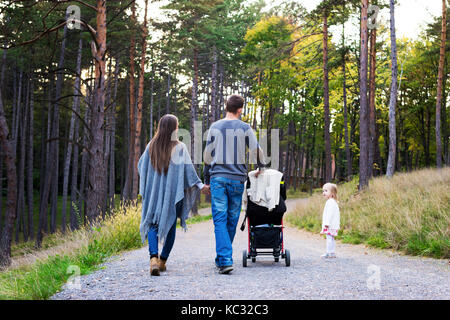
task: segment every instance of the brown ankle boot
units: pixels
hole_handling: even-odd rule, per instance
[[[159,270],[162,272],[166,271],[166,260],[162,259],[159,259]]]
[[[159,264],[158,261],[159,259],[156,257],[154,257],[150,259],[150,274],[153,276],[159,276],[160,274]]]

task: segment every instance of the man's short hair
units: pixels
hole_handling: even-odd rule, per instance
[[[232,95],[227,99],[226,104],[226,111],[230,112],[235,114],[236,113],[238,109],[242,108],[244,104],[244,100],[242,96],[238,95]]]

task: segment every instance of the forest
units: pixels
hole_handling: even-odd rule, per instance
[[[203,132],[224,116],[224,103],[230,94],[240,94],[245,100],[242,118],[257,132],[262,129],[280,129],[279,170],[285,174],[287,187],[308,192],[326,182],[348,181],[356,176],[361,191],[370,187],[370,178],[426,168],[449,166],[449,74],[450,42],[448,38],[447,0],[442,0],[442,12],[413,39],[396,37],[395,12],[397,0],[324,0],[314,9],[309,11],[298,1],[285,0],[272,7],[262,0],[161,0],[161,9],[167,19],[153,19],[151,13],[160,1],[138,0],[28,1],[2,0],[0,6],[0,266],[10,264],[11,244],[32,241],[38,249],[44,237],[57,231],[64,233],[98,221],[111,213],[112,208],[138,200],[138,180],[137,163],[148,142],[152,139],[161,116],[170,112],[178,117],[181,128],[187,129],[192,136],[191,155],[195,152],[193,123],[200,120]],[[359,32],[358,38],[350,36],[346,27],[351,23]],[[390,16],[378,21],[376,11],[385,8]],[[201,178],[203,164],[195,164]],[[340,30],[338,39],[330,30]]]

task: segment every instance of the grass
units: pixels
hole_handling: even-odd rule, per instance
[[[40,196],[38,191],[34,191],[33,198],[33,225],[34,235],[36,235],[38,230],[39,222],[39,218]],[[62,220],[63,197],[58,195],[57,200],[57,212],[56,216],[55,221],[56,230],[61,230]],[[70,219],[71,198],[69,195],[67,198],[66,221],[66,229],[69,229]],[[13,241],[18,245],[24,242],[24,236],[22,231],[20,231],[19,236],[19,242],[15,242],[16,228],[16,224],[14,224]],[[116,194],[114,198],[115,207],[121,206],[120,205],[121,198],[120,194]],[[50,213],[47,218],[47,223],[48,231],[50,231],[50,218],[51,220]],[[78,209],[80,215],[83,216],[83,207]],[[28,214],[28,207],[26,203],[25,208],[25,214]],[[50,205],[49,203],[48,211],[50,212]],[[83,221],[83,217],[80,217],[81,221]]]
[[[48,299],[62,287],[76,271],[80,275],[87,274],[97,269],[107,258],[127,250],[137,249],[142,247],[139,229],[141,214],[141,205],[115,209],[114,214],[108,217],[99,225],[95,227],[81,229],[64,235],[58,233],[46,238],[44,242],[46,247],[38,251],[33,251],[22,243],[20,250],[15,248],[16,256],[11,267],[4,271],[0,272],[0,299],[17,299],[21,300],[40,299]],[[210,219],[212,215],[207,216],[197,216],[187,220],[188,224],[196,223]]]
[[[344,242],[355,244],[363,243],[370,246],[384,249],[389,248],[401,251],[407,254],[428,256],[436,258],[450,258],[450,195],[448,191],[450,187],[450,168],[442,169],[426,169],[409,173],[396,173],[392,179],[381,177],[370,180],[369,189],[358,193],[357,180],[342,184],[338,188],[339,203],[341,214],[341,229],[337,237]],[[312,232],[320,232],[324,200],[319,191],[315,191],[313,196],[306,202],[299,205],[294,212],[287,217],[288,221],[294,225]]]
[[[16,229],[14,225],[13,236],[13,240],[15,245],[12,252],[12,256],[20,255],[27,251],[33,251],[34,241],[26,242],[24,240],[24,236],[22,230],[19,234],[19,242],[15,242]],[[34,235],[36,235],[38,230],[39,222],[39,193],[35,192],[33,199],[33,225]],[[62,196],[58,196],[57,201],[57,213],[55,222],[56,228],[58,231],[61,230],[62,220],[61,214],[63,205],[62,204]],[[61,238],[57,231],[57,235],[49,234],[46,240],[42,245],[44,248],[53,246],[55,240],[60,241]],[[71,199],[69,195],[67,200],[66,221],[66,230],[69,229],[70,219]],[[211,206],[210,202],[206,201],[206,196],[203,194],[200,195],[200,201],[198,205],[198,209],[206,208]],[[119,207],[120,205],[121,198],[120,194],[116,194],[114,199],[115,207]],[[80,208],[79,212],[82,214],[84,208]],[[50,224],[50,215],[47,222]],[[27,205],[25,208],[26,212],[28,212]]]
[[[309,194],[308,192],[301,191],[301,189],[297,188],[295,191],[293,187],[290,188],[288,188],[286,192],[287,199],[302,198],[306,198],[310,195]]]

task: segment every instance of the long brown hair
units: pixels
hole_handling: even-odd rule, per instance
[[[172,148],[178,144],[179,142],[176,136],[172,137],[173,134],[177,127],[178,122],[178,118],[171,114],[166,114],[160,118],[157,130],[155,135],[150,142],[149,150],[149,154],[151,161],[152,166],[154,167],[159,174],[167,174],[168,168],[170,163]]]

